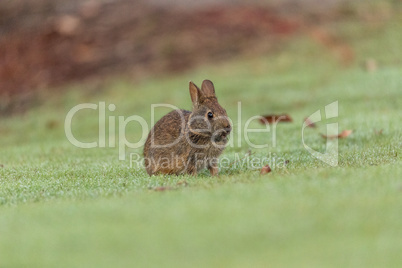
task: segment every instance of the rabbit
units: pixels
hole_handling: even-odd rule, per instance
[[[146,171],[150,176],[160,174],[176,175],[185,174],[196,176],[201,169],[208,168],[212,177],[218,175],[218,158],[222,153],[227,144],[232,127],[225,109],[218,102],[213,83],[208,80],[204,80],[200,90],[191,80],[189,83],[189,89],[193,107],[192,111],[182,110],[174,110],[161,118],[154,126],[151,130],[147,138],[144,148],[144,160]]]

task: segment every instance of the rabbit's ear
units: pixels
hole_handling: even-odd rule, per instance
[[[194,107],[198,107],[201,95],[201,92],[199,88],[191,81],[189,83],[189,89],[192,102]]]
[[[215,91],[213,83],[209,80],[204,80],[201,87],[201,91],[202,91],[204,96],[207,97],[215,97]]]

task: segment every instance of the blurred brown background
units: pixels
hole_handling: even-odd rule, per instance
[[[307,33],[318,42],[340,54],[340,62],[346,65],[353,62],[353,51],[340,40],[317,28],[322,22],[353,16],[359,16],[363,19],[370,20],[372,15],[356,8],[361,1],[327,0],[323,1],[303,0],[248,1],[246,6],[244,1],[192,1],[178,0],[170,1],[154,0],[150,1],[108,0],[69,1],[61,0],[22,0],[6,1],[2,0],[0,6],[0,112],[4,114],[13,112],[27,105],[35,91],[45,88],[54,88],[70,81],[97,79],[110,75],[123,74],[132,77],[150,76],[162,73],[183,71],[203,63],[222,61],[237,55],[253,55],[279,49],[281,42],[289,36],[302,32]],[[381,16],[388,15],[379,10]]]

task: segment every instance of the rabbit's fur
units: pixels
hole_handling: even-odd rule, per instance
[[[190,82],[189,88],[193,106],[193,111],[179,110],[175,110],[169,113],[160,119],[151,130],[147,138],[144,148],[145,167],[149,175],[164,174],[185,174],[196,175],[199,170],[207,167],[212,175],[218,175],[218,158],[223,151],[226,145],[228,137],[232,128],[226,113],[225,109],[221,107],[217,100],[213,83],[208,80],[204,80],[200,89],[192,82]]]

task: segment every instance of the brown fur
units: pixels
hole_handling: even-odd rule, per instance
[[[192,81],[189,86],[191,98],[193,103],[193,111],[179,110],[175,110],[169,113],[160,119],[151,130],[146,141],[144,148],[145,167],[149,175],[164,174],[185,174],[196,175],[199,170],[207,167],[210,171],[211,175],[218,175],[218,169],[217,164],[218,158],[224,149],[231,130],[231,126],[225,110],[219,104],[217,100],[212,82],[205,79],[200,90]],[[208,112],[212,112],[213,118],[208,117]]]

